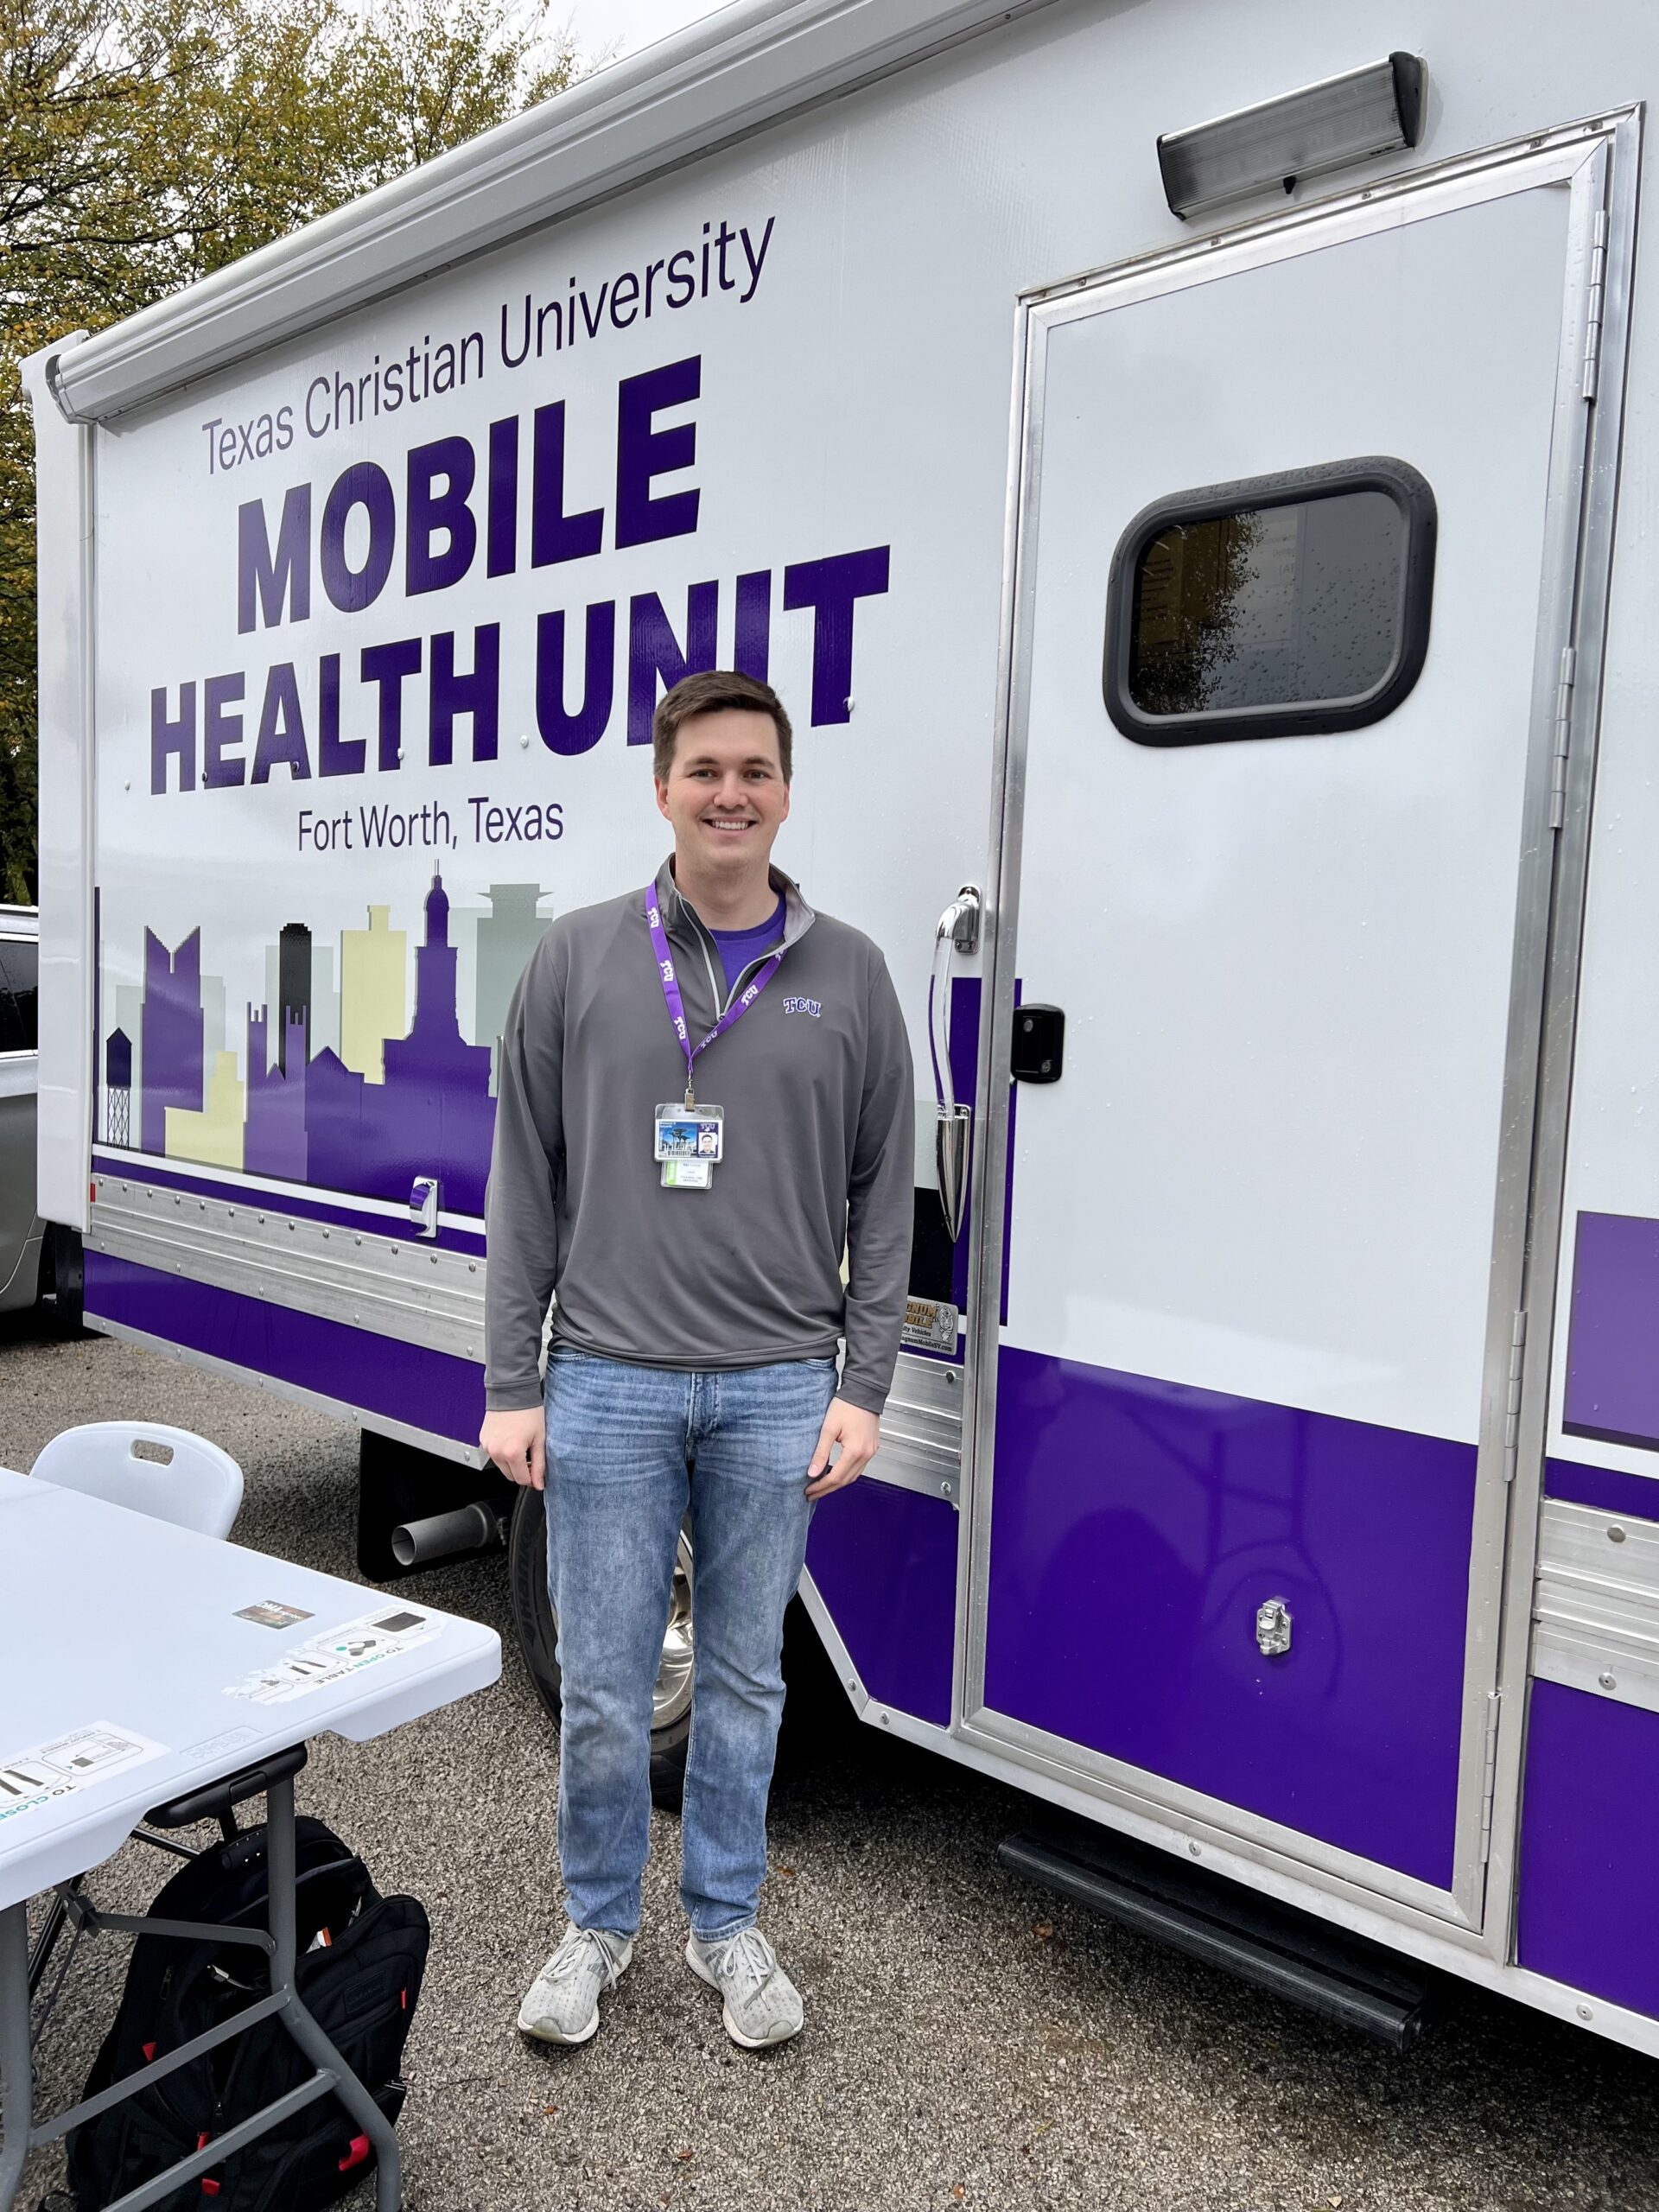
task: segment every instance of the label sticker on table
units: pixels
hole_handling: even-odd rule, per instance
[[[267,1705],[288,1702],[336,1683],[371,1666],[395,1657],[439,1634],[444,1621],[416,1607],[389,1605],[315,1636],[225,1688],[225,1694]]]
[[[0,1823],[92,1786],[143,1762],[167,1755],[167,1747],[129,1728],[100,1720],[36,1745],[0,1763]]]
[[[237,1611],[234,1617],[275,1629],[288,1627],[315,1617],[311,1611],[277,1600],[267,1600],[251,1605]]]

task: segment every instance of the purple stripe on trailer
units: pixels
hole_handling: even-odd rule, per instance
[[[321,1201],[261,1186],[257,1182],[232,1183],[136,1161],[131,1156],[98,1150],[92,1154],[93,1173],[133,1185],[178,1191],[288,1217],[314,1220],[388,1238],[414,1241],[412,1230],[394,1217],[345,1204]],[[484,1232],[454,1229],[440,1224],[435,1238],[421,1238],[422,1244],[484,1255]]]
[[[88,1319],[118,1323],[282,1382],[294,1384],[437,1436],[475,1445],[484,1411],[482,1365],[400,1341],[88,1250],[85,1256],[85,1306]]]
[[[1570,1434],[1659,1450],[1659,1220],[1582,1211],[1577,1219],[1563,1427]]]
[[[1531,1687],[1519,1861],[1517,1957],[1522,1967],[1649,2016],[1659,2014],[1659,1714],[1549,1681],[1535,1680]]]
[[[947,1501],[866,1478],[821,1502],[812,1516],[806,1565],[869,1694],[879,1702],[944,1727],[950,1719],[956,1606],[957,1516]]]
[[[1441,1887],[1452,1878],[1475,1461],[1473,1446],[1004,1348],[999,1366],[985,1700],[993,1710]],[[1264,1658],[1255,1639],[1257,1608],[1278,1598],[1292,1615],[1292,1649]]]
[[[1627,1518],[1659,1521],[1659,1471],[1653,1476],[1632,1474],[1553,1458],[1546,1461],[1546,1492],[1549,1497],[1618,1514]]]
[[[1008,1101],[1004,1172],[1004,1201],[1001,1259],[999,1319],[1003,1328],[1008,1323],[1011,1236],[1020,1084],[1008,1079]],[[1015,976],[1012,1002],[1017,1010],[1022,1001],[1022,979]]]

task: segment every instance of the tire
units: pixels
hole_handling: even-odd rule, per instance
[[[555,1727],[561,1719],[561,1674],[556,1655],[556,1624],[547,1586],[544,1499],[543,1492],[524,1487],[517,1493],[509,1538],[509,1581],[517,1638],[532,1685]],[[651,1748],[651,1789],[654,1803],[673,1812],[680,1808],[690,1727],[691,1582],[689,1535],[683,1529],[676,1572],[674,1608],[656,1690]]]
[[[40,1293],[54,1335],[71,1340],[84,1335],[84,1249],[80,1234],[60,1224],[47,1224],[42,1241]]]

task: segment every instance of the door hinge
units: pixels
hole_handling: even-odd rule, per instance
[[[1610,226],[1608,214],[1604,209],[1595,214],[1590,260],[1584,360],[1581,382],[1581,397],[1587,402],[1595,400],[1598,390],[1602,334],[1607,245]]]
[[[1502,1691],[1494,1691],[1489,1694],[1483,1769],[1481,1808],[1480,1857],[1483,1865],[1489,1857],[1495,1796],[1497,1751]]]
[[[1503,1479],[1507,1484],[1515,1478],[1518,1456],[1518,1444],[1528,1316],[1526,1309],[1519,1309],[1514,1314],[1506,1387],[1504,1440],[1503,1444]]]
[[[1567,765],[1570,745],[1573,696],[1576,676],[1576,649],[1569,645],[1562,650],[1558,681],[1552,751],[1549,803],[1549,828],[1559,830],[1565,822]]]

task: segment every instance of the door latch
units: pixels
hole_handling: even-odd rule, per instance
[[[1259,1650],[1264,1656],[1278,1656],[1287,1655],[1291,1649],[1293,1624],[1290,1611],[1283,1599],[1276,1597],[1267,1600],[1259,1606],[1255,1618],[1255,1638]]]
[[[439,1196],[439,1180],[434,1177],[418,1177],[414,1179],[409,1203],[409,1213],[415,1235],[423,1238],[435,1238],[438,1229],[437,1217]]]
[[[1065,1010],[1054,1005],[1023,1004],[1014,1008],[1010,1071],[1014,1080],[1039,1084],[1058,1082],[1063,1074],[1065,1021]]]

